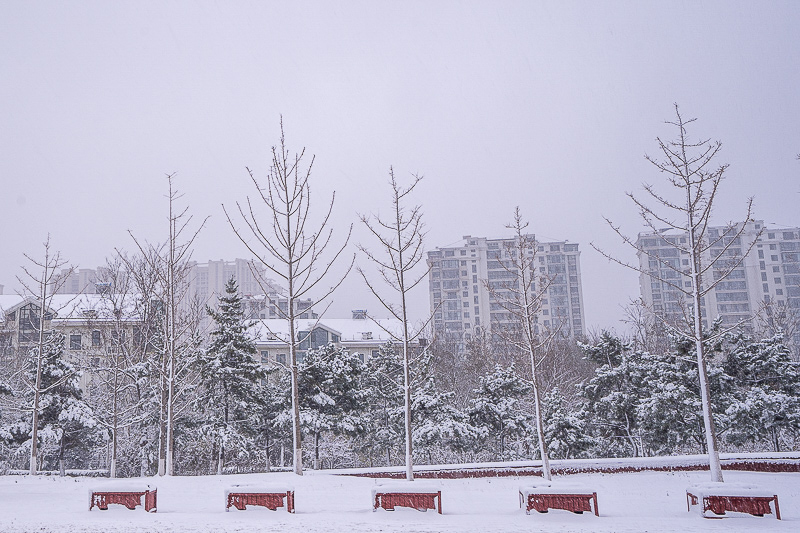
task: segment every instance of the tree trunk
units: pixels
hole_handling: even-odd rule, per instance
[[[314,463],[314,467],[313,465],[314,470],[318,470],[320,467],[319,452],[319,448],[320,432],[315,430],[314,437],[314,444],[315,452]]]

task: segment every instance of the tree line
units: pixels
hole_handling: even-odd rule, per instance
[[[148,243],[132,235],[136,254],[118,253],[104,273],[102,299],[105,313],[85,316],[87,326],[100,321],[102,356],[81,358],[66,350],[64,334],[46,328],[54,313],[63,259],[45,243],[44,259],[30,259],[23,286],[36,300],[25,317],[36,334],[27,338],[27,349],[3,362],[1,439],[8,469],[107,468],[112,476],[193,474],[290,468],[301,476],[306,457],[317,467],[405,464],[407,480],[413,479],[413,463],[539,458],[549,479],[549,457],[646,455],[694,451],[708,452],[714,480],[720,481],[717,439],[739,449],[795,446],[798,424],[798,374],[780,333],[759,340],[746,330],[705,324],[703,297],[740,264],[743,256],[726,253],[743,232],[744,223],[732,224],[720,237],[707,234],[712,205],[726,167],[710,167],[722,144],[688,140],[687,124],[676,107],[677,140],[658,142],[665,159],[649,159],[677,191],[675,199],[646,185],[647,195],[666,215],[630,194],[650,230],[664,224],[689,236],[685,246],[663,239],[688,257],[689,269],[656,256],[649,258],[678,275],[664,277],[606,254],[612,260],[668,284],[686,274],[692,281],[674,286],[685,294],[685,324],[658,323],[658,316],[646,312],[648,333],[628,341],[605,332],[578,343],[537,323],[553,277],[534,268],[537,248],[518,207],[508,228],[514,233],[499,261],[508,275],[486,289],[514,324],[497,325],[466,343],[436,334],[432,324],[437,309],[415,325],[407,313],[409,291],[426,279],[422,210],[407,203],[421,177],[403,187],[390,169],[391,207],[389,217],[359,216],[374,242],[357,246],[374,269],[357,269],[381,306],[403,326],[379,352],[364,360],[333,345],[301,353],[306,334],[298,332],[297,301],[315,294],[314,306],[323,307],[355,263],[347,254],[352,227],[337,237],[330,223],[334,196],[320,208],[311,202],[312,157],[288,149],[282,130],[264,181],[247,171],[257,193],[224,212],[234,234],[259,263],[284,285],[285,306],[275,306],[288,332],[269,332],[290,347],[285,365],[260,361],[234,280],[213,309],[186,296],[192,244],[205,223],[195,224],[168,175],[168,232],[163,244]],[[612,229],[640,253],[649,253],[610,222]],[[204,314],[213,319],[210,333],[200,327]],[[422,348],[413,342],[423,335],[431,340]],[[268,295],[268,281],[252,271]],[[334,275],[337,263],[344,263],[344,275]]]

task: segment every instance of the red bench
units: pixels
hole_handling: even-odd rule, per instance
[[[702,504],[701,514],[705,518],[720,518],[726,516],[726,511],[746,513],[756,516],[762,516],[773,513],[772,504],[777,519],[781,520],[778,500],[778,496],[753,485],[733,483],[717,483],[711,482],[692,486],[686,489],[687,505],[687,511],[691,511],[691,507]],[[710,510],[714,515],[706,514]]]
[[[597,493],[574,485],[559,484],[554,487],[547,482],[530,486],[523,486],[519,488],[520,507],[524,507],[528,515],[532,509],[540,513],[546,513],[551,509],[559,509],[581,514],[586,511],[594,511],[595,516],[599,516]]]
[[[374,512],[380,507],[388,511],[394,511],[395,507],[408,507],[424,512],[430,509],[435,509],[442,515],[441,491],[432,486],[410,482],[380,485],[372,490]]]
[[[115,485],[97,489],[90,489],[89,494],[90,501],[89,508],[90,512],[95,505],[102,510],[108,510],[108,504],[118,504],[123,505],[132,510],[142,505],[142,496],[144,496],[144,507],[147,512],[157,512],[157,489],[148,485],[141,486],[127,485]]]
[[[239,510],[245,510],[247,505],[262,506],[274,511],[279,507],[286,507],[289,513],[295,513],[294,496],[294,492],[293,488],[286,486],[245,486],[236,485],[225,491],[226,509],[226,513],[232,506]]]

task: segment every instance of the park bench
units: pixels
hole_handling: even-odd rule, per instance
[[[378,485],[372,490],[373,504],[373,511],[376,511],[379,507],[391,512],[397,507],[408,507],[424,512],[430,509],[437,509],[439,514],[442,514],[441,491],[432,485],[422,484],[418,482],[405,482]]]
[[[736,483],[722,483],[711,482],[689,486],[686,491],[687,503],[687,511],[691,511],[691,506],[701,505],[701,515],[706,518],[720,518],[726,515],[726,511],[745,513],[757,516],[762,516],[773,513],[772,505],[774,502],[774,512],[777,519],[781,519],[777,495],[753,485]],[[714,515],[709,515],[707,511],[711,511]]]
[[[547,513],[549,509],[559,509],[581,514],[585,511],[594,511],[595,516],[599,516],[597,497],[597,493],[579,485],[558,483],[554,485],[547,481],[542,481],[529,485],[519,487],[520,506],[525,508],[527,515],[533,509],[540,513]]]
[[[294,499],[295,493],[293,488],[287,485],[263,485],[259,486],[243,485],[235,485],[225,491],[226,513],[232,506],[239,510],[245,510],[247,505],[262,506],[274,511],[279,507],[286,507],[289,513],[295,513]],[[284,498],[286,501],[284,505]]]
[[[95,505],[102,510],[107,510],[109,504],[118,504],[123,505],[132,510],[142,505],[142,498],[144,495],[144,507],[147,512],[156,512],[157,508],[157,491],[156,487],[144,484],[110,484],[104,487],[89,490],[90,503],[89,508],[90,512]]]

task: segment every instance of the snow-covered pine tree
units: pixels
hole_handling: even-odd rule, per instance
[[[60,475],[64,476],[67,459],[74,459],[74,466],[84,466],[79,456],[83,452],[87,452],[102,439],[103,433],[97,430],[97,422],[90,408],[83,399],[79,384],[81,373],[78,369],[64,358],[65,337],[62,333],[51,330],[45,334],[43,351],[40,363],[40,384],[38,426],[38,433],[42,450],[51,454],[51,463],[58,466]],[[35,353],[30,359],[26,372],[26,381],[33,383],[36,377],[39,357]],[[24,406],[32,409],[35,390],[24,393]],[[28,421],[28,430],[32,429]]]
[[[602,456],[640,456],[644,454],[638,409],[639,402],[649,394],[644,383],[644,354],[638,351],[632,351],[626,342],[607,331],[603,331],[594,343],[578,343],[586,359],[598,365],[592,378],[581,385],[580,395],[583,400],[579,415],[596,439],[596,453]]]
[[[252,428],[247,427],[246,421],[258,410],[261,399],[261,381],[265,376],[260,362],[256,357],[255,343],[246,331],[253,325],[245,319],[236,281],[232,278],[226,283],[225,295],[220,298],[217,310],[206,308],[215,324],[207,349],[198,353],[196,364],[201,384],[196,400],[208,416],[203,425],[210,427],[216,441],[216,473],[222,474],[225,461],[225,453],[230,443],[247,441],[252,434]]]
[[[429,377],[423,384],[415,389],[411,399],[413,427],[413,440],[415,449],[420,453],[424,453],[427,457],[429,464],[433,462],[434,457],[443,457],[445,451],[458,454],[462,453],[474,445],[475,441],[481,436],[481,432],[471,425],[466,414],[452,405],[453,392],[440,392],[433,377]]]
[[[334,434],[356,436],[364,431],[364,422],[362,418],[366,395],[360,386],[360,377],[363,371],[363,364],[359,357],[331,344],[315,350],[310,350],[299,364],[299,385],[302,427],[314,437],[314,468],[319,469],[320,438],[326,431]]]
[[[758,341],[740,331],[730,339],[732,347],[724,363],[724,370],[733,380],[736,385],[735,399],[726,411],[730,429],[725,438],[737,445],[751,442],[768,441],[775,452],[780,451],[782,434],[786,433],[796,436],[800,433],[800,370],[798,363],[791,361],[791,352],[784,342],[783,334],[779,333]]]
[[[404,397],[403,392],[403,362],[395,343],[388,342],[366,361],[362,384],[366,397],[367,407],[364,414],[365,435],[355,443],[358,449],[372,460],[377,457],[385,457],[385,466],[391,466],[393,452],[401,458],[404,433],[403,426]]]
[[[567,408],[566,401],[559,388],[554,386],[543,398],[543,406],[545,430],[545,435],[548,442],[548,451],[554,457],[564,459],[576,458],[585,456],[587,451],[594,447],[596,441],[587,434],[584,420],[576,413],[570,412]]]
[[[480,377],[480,386],[473,391],[474,395],[468,413],[471,424],[479,431],[482,449],[488,440],[494,440],[494,458],[501,460],[514,459],[513,453],[509,454],[507,448],[509,440],[522,439],[528,432],[533,418],[521,408],[521,400],[530,393],[531,387],[516,372],[513,363],[509,367],[504,367],[498,363],[490,372]]]
[[[677,332],[673,332],[673,348],[670,353],[656,354],[645,354],[643,361],[645,369],[644,383],[648,394],[639,401],[638,413],[643,434],[648,435],[648,444],[658,454],[668,454],[683,451],[688,447],[708,454],[700,389],[700,384],[695,353],[696,345],[692,336]],[[718,322],[707,329],[703,350],[708,389],[711,399],[711,411],[715,413],[714,424],[718,433],[726,431],[723,415],[732,400],[732,383],[730,377],[725,374],[717,357],[722,349]]]

